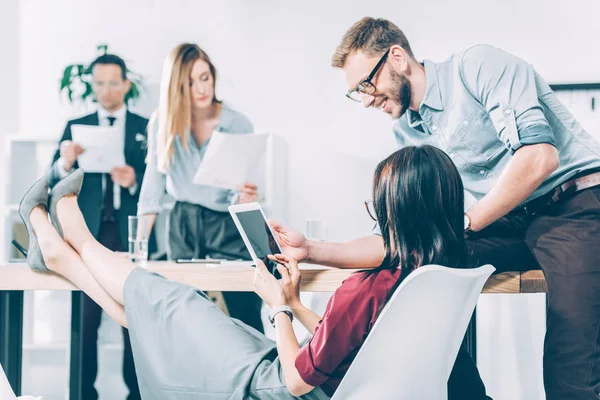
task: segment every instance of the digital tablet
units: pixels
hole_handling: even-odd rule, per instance
[[[282,252],[274,234],[268,224],[263,211],[259,203],[249,203],[247,204],[233,205],[229,207],[229,211],[240,234],[255,264],[259,259],[265,264],[267,268],[277,279],[282,278],[276,268],[277,264],[275,261],[269,260],[267,256],[271,254],[281,254]]]

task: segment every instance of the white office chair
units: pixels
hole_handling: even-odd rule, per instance
[[[10,385],[3,369],[0,364],[0,400],[42,400],[42,398],[33,396],[24,396],[16,397],[14,392]]]
[[[489,265],[474,269],[456,269],[430,265],[417,269],[404,280],[381,313],[373,328],[337,390],[332,400],[374,399],[379,400],[447,400],[447,382],[469,322],[483,286],[495,268]]]

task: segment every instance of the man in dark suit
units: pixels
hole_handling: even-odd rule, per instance
[[[86,150],[72,140],[72,129],[73,125],[113,126],[124,130],[124,141],[123,146],[126,165],[113,169],[108,173],[86,173],[78,202],[87,225],[91,232],[101,244],[114,251],[127,251],[128,231],[128,216],[137,214],[137,205],[145,168],[147,119],[127,111],[124,99],[130,88],[130,83],[126,75],[126,66],[123,60],[116,55],[106,54],[99,57],[91,64],[93,92],[98,103],[98,112],[68,122],[48,174],[48,179],[51,187],[78,167],[77,158]],[[88,400],[98,399],[98,394],[94,386],[97,373],[97,340],[101,317],[101,308],[85,294],[83,299],[82,366],[82,379],[81,398]],[[130,391],[128,400],[140,399],[129,337],[127,329],[123,328],[124,346],[123,373],[124,380]],[[150,252],[156,247],[151,237]]]

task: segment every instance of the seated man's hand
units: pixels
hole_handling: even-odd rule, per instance
[[[304,261],[310,259],[309,248],[308,242],[303,234],[290,228],[280,224],[273,220],[269,220],[268,222],[274,233],[283,253],[288,256],[298,261]]]

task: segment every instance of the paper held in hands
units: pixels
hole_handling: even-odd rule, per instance
[[[224,133],[215,131],[210,140],[203,159],[193,179],[193,183],[200,185],[208,185],[230,189],[234,189],[246,182],[253,176],[258,167],[260,161],[265,158],[268,134],[264,133],[258,134],[236,134]]]
[[[86,173],[90,172],[99,173],[107,173],[116,167],[121,167],[125,165],[125,160],[123,148],[124,140],[124,130],[117,127],[110,127],[78,125],[71,126],[73,142],[77,143],[86,151],[77,158],[79,166],[84,169]]]

